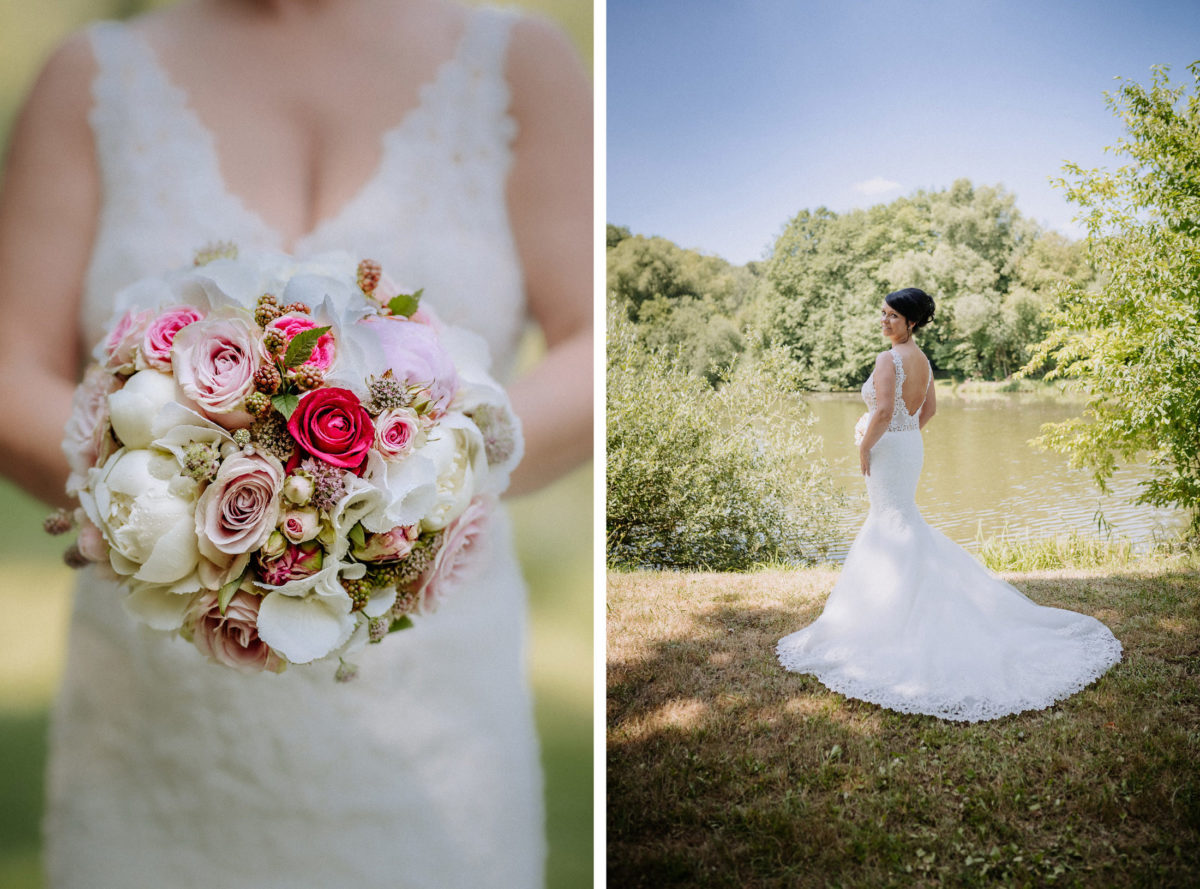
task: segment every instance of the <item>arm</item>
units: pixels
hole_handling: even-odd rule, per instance
[[[60,447],[79,368],[78,306],[99,208],[99,186],[92,137],[87,118],[94,64],[86,38],[81,35],[66,41],[44,67],[14,125],[0,188],[0,313],[8,334],[0,351],[0,416],[0,470],[26,490],[49,503],[67,505],[64,485],[69,470]]]
[[[936,394],[933,377],[931,372],[929,383],[924,402],[920,411],[918,419],[919,428],[923,429],[936,412]]]
[[[895,368],[888,353],[884,352],[877,356],[874,372],[874,385],[876,396],[876,405],[870,419],[862,441],[859,446],[860,466],[863,476],[869,475],[869,452],[885,432],[893,414],[895,385]]]
[[[514,26],[507,71],[513,94],[512,109],[519,128],[514,147],[514,163],[508,186],[509,211],[524,272],[530,309],[545,335],[547,350],[541,362],[509,389],[514,407],[524,426],[526,454],[513,476],[511,493],[523,493],[545,484],[584,461],[592,452],[593,388],[593,310],[592,287],[593,246],[592,89],[564,36],[538,20],[522,20]]]

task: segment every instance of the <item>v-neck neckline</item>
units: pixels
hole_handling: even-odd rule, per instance
[[[461,62],[471,32],[480,13],[476,8],[469,15],[452,53],[437,64],[432,77],[418,86],[416,103],[402,114],[397,122],[378,134],[379,158],[374,169],[337,211],[316,221],[309,230],[298,235],[287,245],[284,233],[230,187],[224,173],[216,133],[206,124],[197,111],[189,92],[175,81],[161,62],[157,51],[148,39],[133,27],[126,25],[125,30],[140,48],[149,69],[175,100],[174,109],[201,133],[221,194],[269,238],[274,246],[294,255],[320,235],[342,223],[366,199],[386,173],[389,147],[396,135],[408,127],[426,107],[430,95],[447,76],[449,71]]]

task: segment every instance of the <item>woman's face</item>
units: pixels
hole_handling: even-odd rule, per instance
[[[910,334],[908,321],[884,300],[881,307],[881,328],[883,335],[894,341],[907,339]]]

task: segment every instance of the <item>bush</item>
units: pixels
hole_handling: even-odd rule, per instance
[[[838,499],[825,463],[813,457],[819,441],[809,428],[813,419],[793,403],[781,371],[770,359],[742,363],[717,390],[689,370],[688,356],[642,346],[624,313],[611,306],[608,313],[607,426],[607,547],[609,566],[726,570],[742,570],[763,562],[808,563],[823,557],[833,537],[832,513]]]

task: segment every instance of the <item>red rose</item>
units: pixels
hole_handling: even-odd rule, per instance
[[[288,422],[288,430],[303,449],[318,459],[335,466],[354,470],[361,466],[374,441],[375,431],[370,415],[351,391],[343,388],[330,387],[314,390],[303,396]]]

